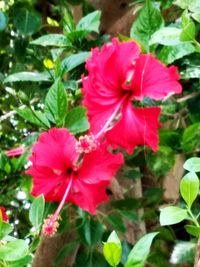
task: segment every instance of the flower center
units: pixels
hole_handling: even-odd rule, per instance
[[[88,134],[90,135],[85,135],[80,137],[79,139],[76,143],[76,147],[75,147],[77,152],[80,153],[90,153],[92,151],[96,150],[97,146],[98,148],[99,143],[98,141],[93,134]]]
[[[66,174],[69,175],[71,175],[73,171],[74,170],[70,167],[69,166],[66,170]]]

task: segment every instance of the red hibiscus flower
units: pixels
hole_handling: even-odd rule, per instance
[[[132,100],[142,100],[145,96],[155,100],[160,100],[165,98],[172,93],[179,93],[183,90],[178,80],[180,78],[176,67],[172,66],[168,68],[159,61],[151,54],[141,55],[139,46],[134,41],[120,42],[115,37],[111,43],[104,45],[101,49],[93,48],[91,58],[87,60],[86,67],[88,71],[88,76],[83,78],[83,87],[82,91],[84,95],[83,105],[88,109],[88,115],[91,127],[91,131],[97,139],[104,134],[111,145],[114,147],[120,146],[125,148],[128,153],[132,153],[135,146],[140,145],[147,145],[156,151],[158,147],[158,120],[161,108],[157,107],[140,108],[132,106]]]
[[[46,232],[52,232],[52,226],[57,227],[53,222],[55,222],[62,207],[67,202],[73,203],[92,214],[96,214],[96,206],[102,202],[109,200],[105,190],[111,179],[123,162],[123,157],[120,153],[114,155],[107,151],[106,147],[103,144],[99,146],[93,151],[80,157],[80,153],[76,150],[78,143],[73,135],[71,135],[67,129],[59,129],[55,128],[41,134],[37,142],[32,149],[32,154],[30,158],[32,165],[27,172],[29,174],[33,177],[33,186],[32,195],[37,196],[43,194],[47,202],[48,201],[58,201],[60,204],[55,214],[46,220]]]
[[[0,205],[0,211],[2,216],[2,220],[5,222],[8,222],[8,217],[6,213],[5,207],[1,206]]]
[[[9,157],[13,157],[22,155],[25,151],[23,144],[22,146],[16,147],[18,148],[11,149],[6,151],[5,154]]]

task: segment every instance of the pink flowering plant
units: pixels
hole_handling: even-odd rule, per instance
[[[9,54],[14,42],[14,51],[7,67],[0,69],[5,76],[1,85],[6,93],[2,98],[1,130],[0,177],[1,181],[0,208],[0,267],[34,266],[105,267],[111,266],[142,267],[148,262],[149,266],[184,266],[182,265],[198,267],[200,255],[199,246],[199,206],[198,202],[199,180],[199,113],[199,61],[200,45],[198,41],[199,15],[198,6],[195,1],[175,1],[173,6],[172,1],[142,1],[142,5],[135,3],[126,9],[139,10],[132,22],[129,37],[118,31],[110,35],[103,34],[104,11],[95,10],[91,12],[88,3],[80,3],[85,15],[77,20],[75,15],[78,1],[70,0],[53,6],[52,17],[47,16],[47,21],[50,26],[60,29],[63,33],[50,33],[42,23],[41,14],[35,12],[36,5],[27,2],[25,10],[20,4],[5,4],[4,9],[0,14],[0,35],[14,38],[5,51]],[[169,9],[175,16],[170,19],[166,13]],[[183,167],[190,172],[181,179],[184,173]],[[192,156],[194,157],[184,164],[185,159]],[[176,223],[182,229],[180,236]],[[189,222],[184,228],[180,223]],[[187,246],[190,250],[186,257]],[[5,24],[5,28],[1,24],[2,20]]]

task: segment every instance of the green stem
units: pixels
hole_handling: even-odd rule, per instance
[[[196,45],[199,50],[197,51],[200,51],[200,44],[197,40],[193,39],[193,43]]]
[[[200,215],[200,212],[199,212],[196,217],[196,219],[198,219]]]
[[[187,210],[189,214],[192,219],[192,220],[197,227],[199,227],[200,226],[197,220],[193,214],[192,213],[190,209],[188,208]]]

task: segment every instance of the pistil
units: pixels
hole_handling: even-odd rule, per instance
[[[53,215],[49,215],[47,219],[44,220],[44,222],[43,226],[42,231],[44,235],[51,236],[55,234],[56,233],[59,226],[59,222],[58,222],[60,218],[59,213],[60,215],[61,210],[65,203],[67,197],[70,191],[72,185],[73,179],[73,174],[71,174],[69,181],[69,182],[66,189],[62,199],[58,207]]]

